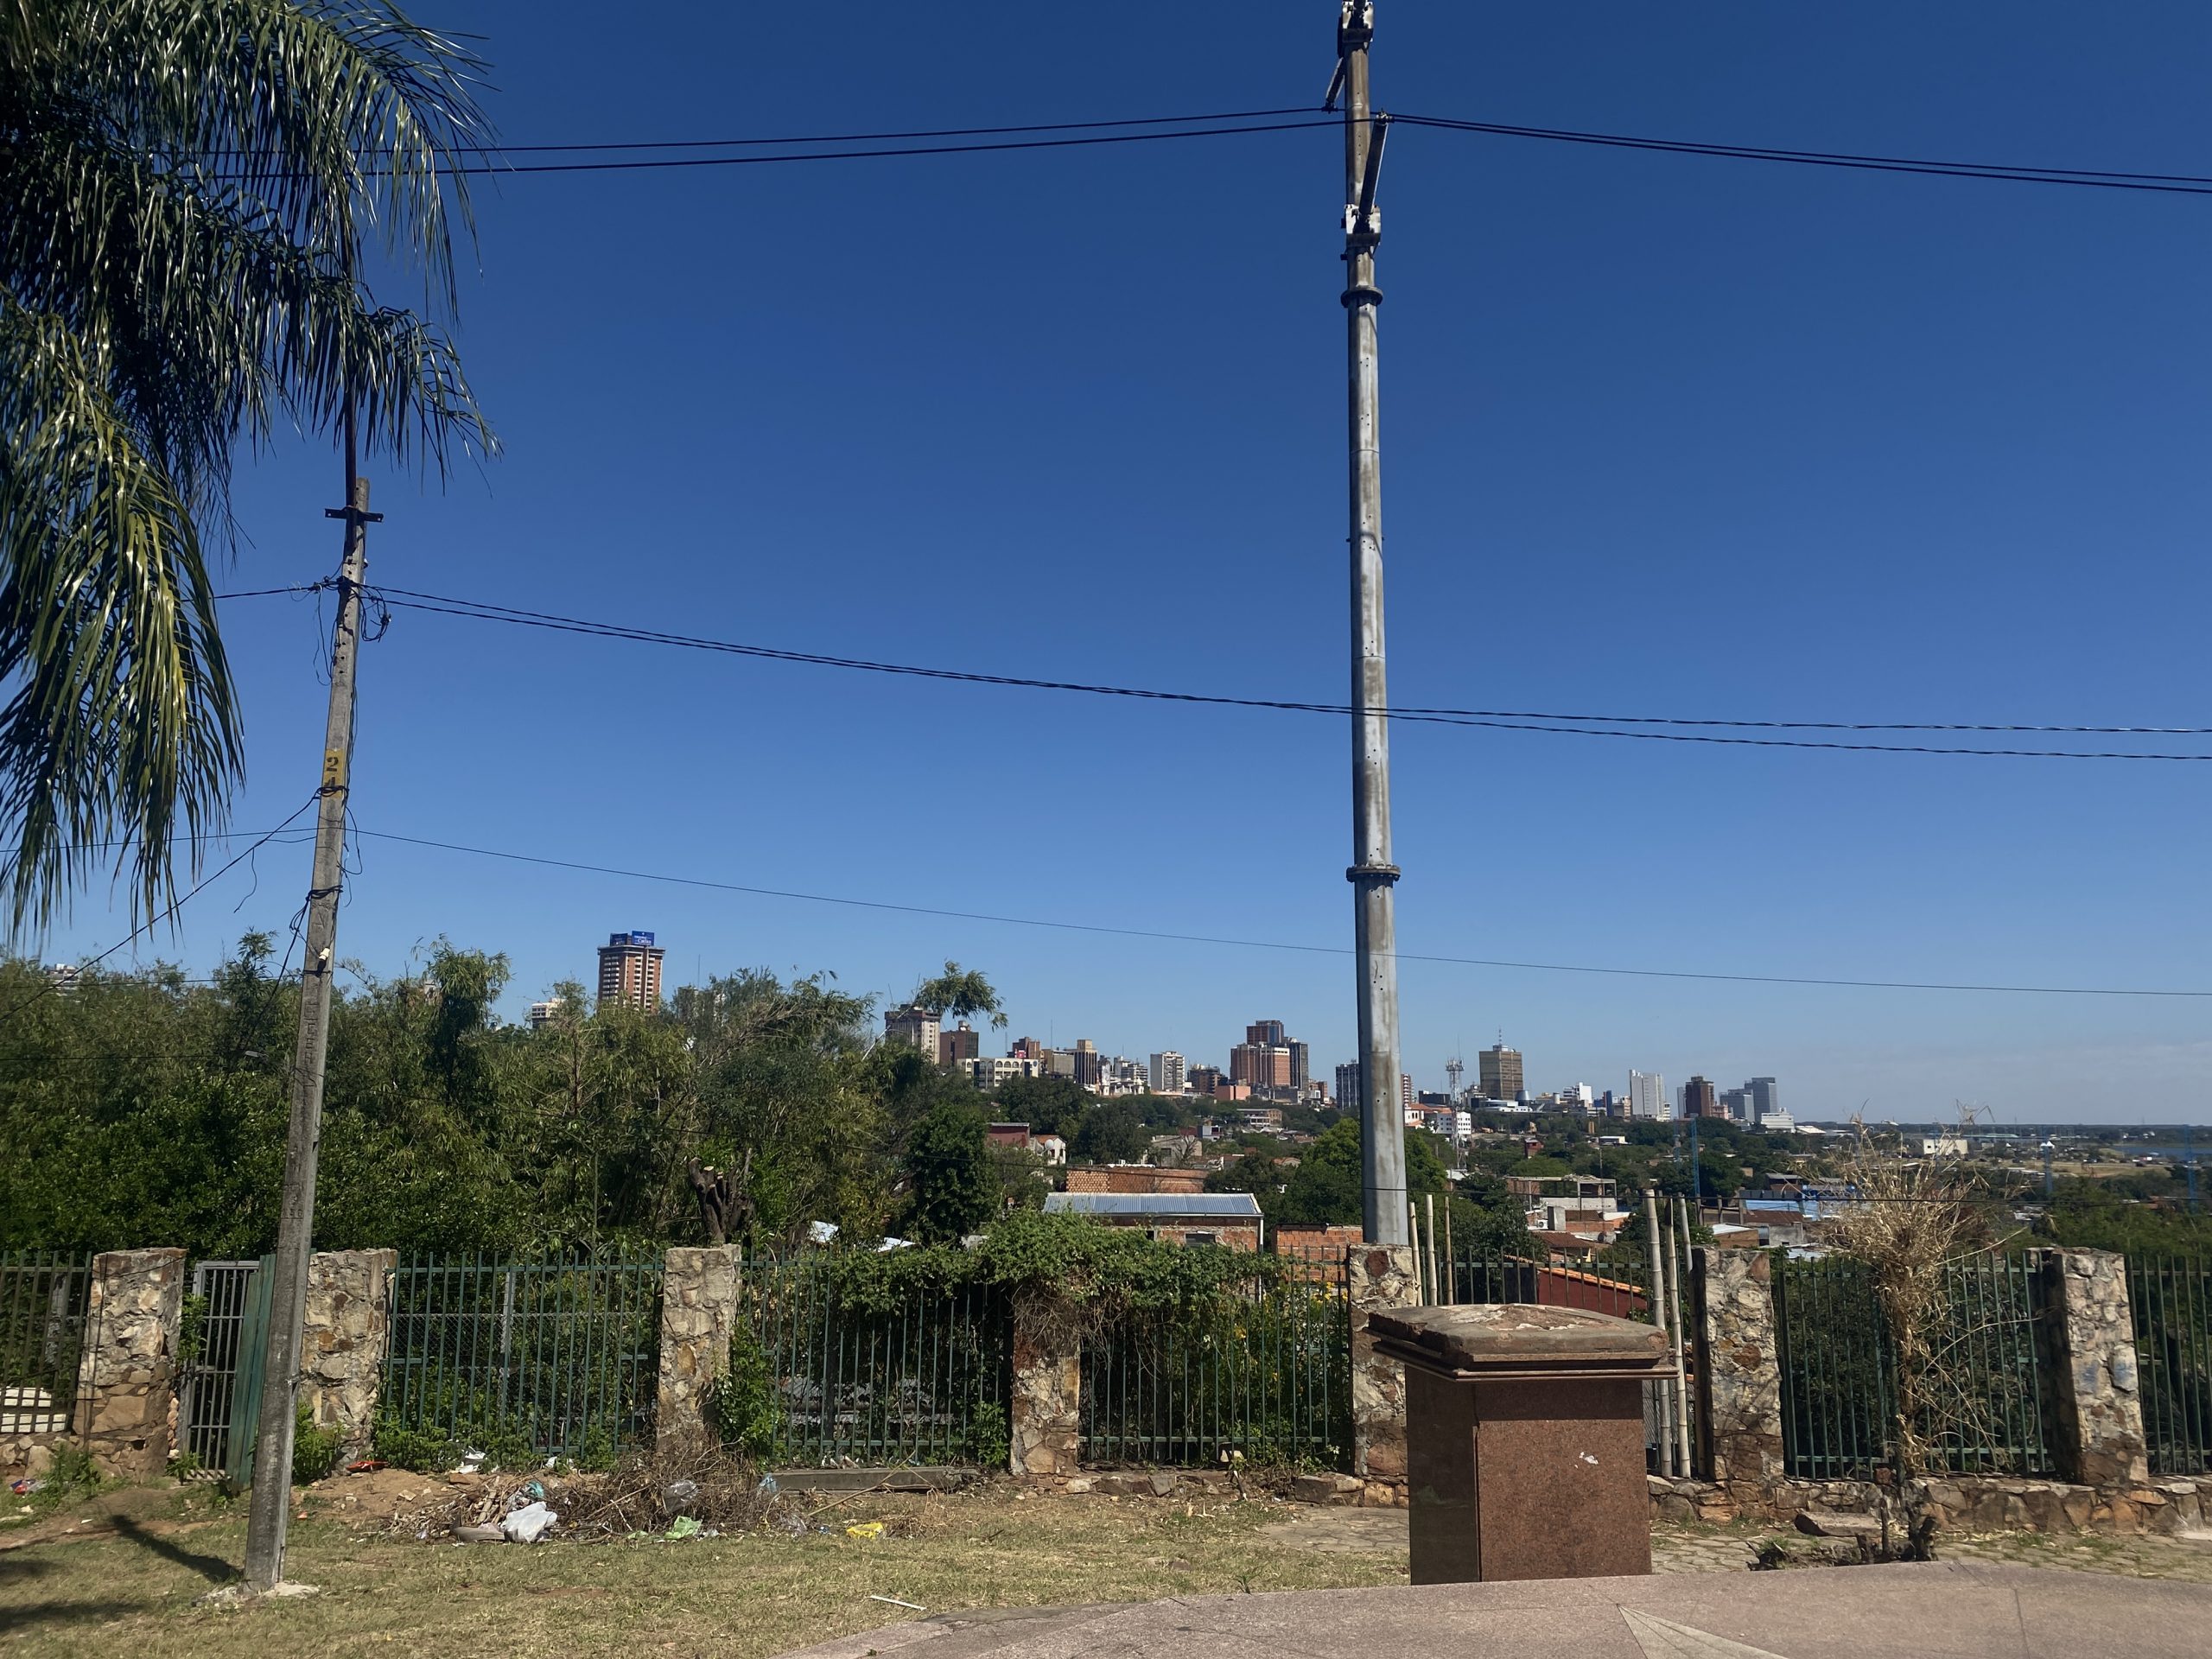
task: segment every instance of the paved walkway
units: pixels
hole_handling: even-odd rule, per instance
[[[1936,1554],[1943,1560],[2039,1566],[2212,1584],[2212,1536],[2189,1540],[2151,1535],[2124,1539],[2024,1533],[1945,1535],[1939,1537]],[[1661,1574],[1746,1571],[1762,1543],[1772,1540],[1791,1552],[1808,1552],[1818,1545],[1790,1528],[1700,1528],[1659,1526],[1652,1532],[1654,1572]],[[1290,1546],[1329,1553],[1404,1554],[1408,1549],[1408,1514],[1405,1510],[1306,1508],[1263,1529],[1262,1535]],[[2212,1655],[2212,1632],[2207,1632],[2206,1650]]]
[[[2201,1659],[2212,1647],[2212,1586],[1967,1561],[1764,1573],[1663,1574],[1649,1577],[1183,1598],[1123,1605],[931,1617],[829,1643],[790,1659],[1370,1659],[1380,1654],[1511,1656],[1511,1659],[1868,1659],[1868,1656],[1928,1656],[1931,1659]]]

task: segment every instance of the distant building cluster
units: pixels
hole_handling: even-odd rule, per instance
[[[939,1010],[906,1002],[885,1010],[883,1040],[913,1048],[991,1092],[1015,1078],[1059,1077],[1101,1096],[1152,1095],[1206,1098],[1238,1107],[1232,1122],[1241,1130],[1281,1133],[1285,1107],[1336,1107],[1355,1115],[1365,1109],[1361,1068],[1356,1060],[1336,1065],[1332,1084],[1313,1075],[1309,1045],[1290,1034],[1281,1020],[1255,1020],[1229,1047],[1225,1069],[1165,1048],[1141,1059],[1102,1052],[1089,1038],[1062,1048],[1026,1035],[1013,1039],[1003,1054],[982,1053],[982,1034],[963,1019],[948,1028]],[[1416,1091],[1409,1074],[1398,1077],[1399,1107],[1405,1124],[1464,1145],[1471,1136],[1476,1112],[1568,1113],[1590,1118],[1659,1121],[1726,1120],[1745,1128],[1786,1133],[1795,1129],[1774,1077],[1756,1077],[1725,1090],[1700,1073],[1669,1094],[1663,1075],[1631,1069],[1623,1094],[1578,1082],[1540,1096],[1529,1093],[1524,1055],[1500,1038],[1477,1054],[1473,1084],[1463,1088],[1465,1064],[1455,1058],[1445,1067],[1452,1086],[1443,1092]],[[663,951],[651,931],[615,931],[599,950],[598,1005],[658,1007],[661,997]],[[559,1017],[557,1000],[531,1003],[529,1023],[540,1027]]]

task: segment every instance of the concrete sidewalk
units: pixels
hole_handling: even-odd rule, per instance
[[[1964,1561],[1764,1573],[1380,1588],[1208,1597],[1080,1608],[1003,1610],[932,1616],[817,1646],[785,1659],[1254,1659],[1279,1655],[1306,1659],[1377,1659],[1378,1655],[1498,1656],[1521,1659],[1868,1659],[1872,1656],[1929,1656],[1930,1659],[2200,1659],[2212,1652],[2212,1587]]]

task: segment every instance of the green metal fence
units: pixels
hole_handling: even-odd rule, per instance
[[[2212,1255],[2132,1255],[2127,1258],[2127,1275],[2148,1457],[2152,1472],[2169,1475],[2212,1474]]]
[[[1002,1465],[1006,1459],[1011,1376],[1011,1317],[1003,1293],[976,1286],[907,1294],[888,1307],[854,1301],[833,1258],[761,1258],[745,1262],[740,1283],[745,1320],[766,1376],[773,1421],[767,1455],[777,1460],[807,1465],[981,1464]]]
[[[193,1265],[180,1332],[178,1423],[180,1447],[202,1471],[222,1471],[231,1466],[231,1428],[241,1369],[243,1326],[261,1263],[249,1260],[200,1261]]]
[[[1649,1261],[1644,1251],[1630,1248],[1611,1251],[1609,1260],[1573,1268],[1531,1259],[1460,1251],[1452,1258],[1443,1289],[1451,1302],[1477,1304],[1523,1303],[1574,1308],[1646,1323],[1652,1322]],[[1669,1461],[1667,1446],[1678,1433],[1672,1378],[1643,1384],[1647,1468],[1652,1473],[1665,1473]],[[1683,1348],[1686,1378],[1681,1421],[1688,1431],[1693,1473],[1704,1461],[1699,1446],[1695,1342],[1690,1339]],[[1670,1286],[1671,1319],[1689,1307],[1688,1285]]]
[[[53,1252],[0,1252],[0,1434],[57,1434],[71,1430],[89,1296],[90,1265],[88,1257]]]
[[[1083,1341],[1080,1429],[1084,1462],[1193,1465],[1221,1464],[1234,1452],[1248,1462],[1344,1470],[1351,1454],[1349,1300],[1343,1264],[1313,1263],[1296,1283],[1255,1283],[1241,1295],[1197,1307],[1133,1313]]]
[[[1917,1433],[1926,1442],[1929,1465],[1954,1472],[2037,1475],[2051,1471],[2040,1358],[2044,1308],[2040,1263],[2036,1256],[1978,1255],[1948,1263],[1928,1339],[1929,1358],[1916,1379]],[[1878,1467],[1897,1466],[1903,1413],[1895,1347],[1872,1271],[1864,1262],[1834,1256],[1812,1260],[1779,1259],[1773,1281],[1783,1395],[1783,1427],[1787,1473],[1806,1478],[1866,1478]]]
[[[404,1257],[392,1277],[391,1337],[380,1409],[381,1426],[484,1450],[607,1461],[623,1446],[650,1440],[658,1376],[662,1259],[505,1262],[478,1255]]]

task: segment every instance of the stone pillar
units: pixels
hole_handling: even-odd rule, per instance
[[[2149,1479],[2132,1315],[2123,1256],[2113,1252],[2051,1250],[2044,1253],[2043,1268],[2046,1308],[2045,1339],[2056,1417],[2052,1451],[2067,1478],[2090,1486],[2142,1485]]]
[[[1696,1251],[1698,1294],[1686,1339],[1696,1341],[1702,1422],[1714,1482],[1771,1484],[1784,1476],[1784,1451],[1781,1423],[1782,1389],[1771,1287],[1771,1262],[1766,1252],[1705,1248]]]
[[[1010,1471],[1016,1475],[1072,1475],[1080,1465],[1080,1338],[1071,1331],[1055,1329],[1052,1323],[1027,1316],[1017,1306],[1014,1321],[1010,1423]]]
[[[1370,1481],[1398,1483],[1405,1480],[1408,1468],[1406,1439],[1406,1383],[1402,1363],[1379,1352],[1368,1328],[1368,1315],[1372,1311],[1420,1306],[1420,1276],[1414,1247],[1351,1246],[1347,1252],[1351,1336],[1351,1384],[1354,1446],[1354,1472]]]
[[[338,1430],[341,1436],[341,1461],[366,1456],[372,1446],[384,1363],[389,1342],[391,1281],[397,1261],[396,1249],[317,1253],[310,1260],[304,1313],[300,1403],[308,1408],[316,1427]]]
[[[105,1475],[121,1479],[147,1479],[163,1473],[173,1446],[177,1351],[186,1268],[181,1249],[157,1249],[99,1254],[92,1259],[84,1343],[79,1370],[76,1427],[79,1441]]]
[[[665,1251],[655,1435],[663,1446],[696,1445],[713,1439],[715,1432],[709,1418],[712,1388],[726,1363],[737,1316],[740,1254],[736,1246],[677,1247]]]

